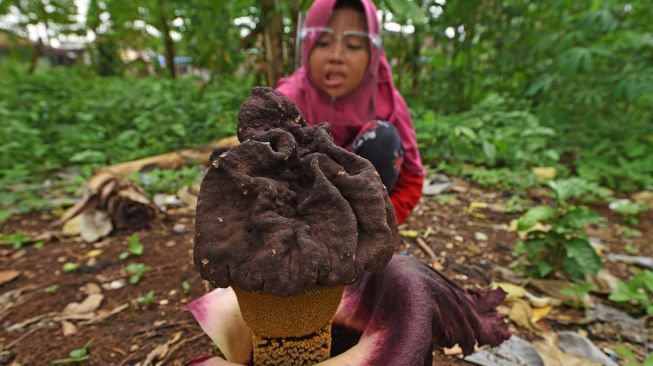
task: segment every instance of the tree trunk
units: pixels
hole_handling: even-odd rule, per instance
[[[419,87],[420,65],[420,57],[422,40],[421,39],[421,31],[416,24],[415,26],[415,30],[413,34],[413,41],[412,64],[412,97],[416,99],[419,95]]]
[[[41,38],[39,38],[37,42],[34,45],[34,51],[31,62],[30,63],[29,74],[32,74],[35,70],[41,55],[42,51],[42,49],[44,46],[43,42]]]
[[[276,0],[262,0],[262,16],[265,54],[265,67],[268,85],[273,87],[281,76],[283,76],[284,66],[283,43],[283,29],[282,16]]]
[[[161,24],[163,40],[164,40],[165,52],[166,65],[170,75],[172,79],[176,78],[176,71],[174,62],[175,52],[174,47],[174,43],[171,37],[169,28],[167,15],[165,11],[165,7],[162,0],[158,0],[159,14],[159,20]]]

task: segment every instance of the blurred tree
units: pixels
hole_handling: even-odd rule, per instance
[[[176,78],[175,59],[175,44],[172,34],[174,30],[173,22],[187,3],[179,0],[136,0],[132,1],[116,0],[91,0],[87,14],[87,24],[98,36],[105,35],[129,47],[135,47],[147,45],[157,46],[153,40],[160,41],[164,54],[166,67],[171,78]]]
[[[50,44],[50,39],[55,38],[60,34],[72,33],[76,31],[76,21],[74,17],[77,13],[77,8],[73,0],[0,0],[0,15],[5,15],[13,12],[20,14],[14,26],[22,36],[28,37],[30,27],[42,27],[43,31],[37,42],[34,42],[34,51],[29,70],[31,74],[35,69],[42,50],[45,44]]]
[[[266,72],[268,86],[274,86],[276,82],[284,74],[284,64],[283,39],[284,35],[283,18],[283,14],[278,0],[261,0],[260,6],[262,14],[261,19],[262,24],[265,54],[265,59],[264,68]]]

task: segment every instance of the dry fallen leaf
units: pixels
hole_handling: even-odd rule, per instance
[[[102,254],[103,252],[103,250],[101,249],[93,249],[95,250],[90,250],[90,251],[86,253],[86,256],[90,258],[92,257],[96,257]]]
[[[61,231],[63,236],[68,236],[70,237],[79,235],[80,231],[80,222],[81,218],[80,216],[76,216],[71,219],[65,222],[63,226]]]
[[[149,352],[144,362],[143,361],[143,366],[147,366],[163,364],[155,361],[163,361],[167,355],[171,345],[172,345],[181,339],[182,332],[178,332],[173,335],[171,339],[164,344],[159,345]]]
[[[462,348],[457,344],[450,348],[443,348],[443,353],[448,356],[456,356],[462,354]]]
[[[509,319],[513,321],[522,327],[533,331],[536,333],[541,333],[543,330],[539,325],[533,322],[533,313],[532,309],[527,301],[520,299],[515,299],[512,303],[509,315]]]
[[[89,282],[81,288],[81,290],[84,294],[88,295],[95,294],[99,294],[103,291],[102,290],[99,285],[95,284],[96,283]]]
[[[549,314],[553,308],[552,304],[547,306],[541,307],[540,307],[532,309],[532,313],[531,322],[536,323],[543,318]]]
[[[99,210],[93,210],[91,211],[86,211],[80,214],[80,221],[79,225],[81,237],[85,242],[90,243],[94,242],[107,235],[113,230],[113,225],[109,216],[106,212]]]
[[[15,279],[20,276],[21,272],[20,271],[12,270],[6,270],[4,271],[0,271],[0,285],[11,281]]]
[[[80,303],[74,302],[70,303],[63,309],[63,314],[73,315],[71,314],[84,314],[92,312],[96,310],[100,305],[104,297],[102,294],[89,294],[85,300]]]
[[[550,306],[559,306],[562,304],[562,300],[555,298],[544,296],[536,296],[526,290],[525,295],[525,299],[528,300],[531,305],[536,308],[540,308]]]
[[[543,340],[533,342],[534,347],[537,349],[538,353],[543,359],[546,366],[601,366],[601,363],[596,362],[586,358],[574,356],[563,352],[557,347],[557,335],[553,333],[548,333],[544,335]]]
[[[418,236],[418,231],[414,230],[400,230],[399,233],[400,236],[408,238],[414,238]]]
[[[111,310],[100,310],[98,311],[96,316],[82,323],[83,325],[92,324],[98,323],[103,321],[110,317],[123,311],[129,307],[129,303],[125,303],[125,304],[118,306]]]
[[[482,202],[474,201],[470,203],[470,204],[466,211],[466,214],[473,216],[480,219],[485,219],[488,217],[487,216],[481,213],[475,212],[476,209],[481,209],[488,208],[489,204]]]
[[[504,301],[510,301],[521,298],[525,296],[526,291],[523,287],[515,285],[510,283],[504,282],[496,282],[498,283],[493,283],[489,286],[493,289],[500,288],[507,294]]]
[[[76,334],[77,332],[77,328],[73,323],[66,320],[62,320],[64,321],[61,321],[63,336],[67,336]]]
[[[635,202],[641,205],[646,205],[653,209],[653,192],[649,191],[643,191],[633,195],[632,198]]]
[[[537,178],[539,182],[545,182],[547,181],[555,178],[557,174],[557,171],[555,167],[534,167],[530,169]]]

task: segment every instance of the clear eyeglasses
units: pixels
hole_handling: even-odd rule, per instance
[[[341,44],[345,53],[354,53],[366,49],[367,45],[371,43],[374,47],[381,48],[382,41],[380,36],[375,34],[359,31],[351,30],[345,31],[339,34],[335,34],[331,28],[325,27],[311,27],[303,29],[300,33],[300,40],[304,41],[315,40],[315,49],[321,49],[330,51],[334,51],[339,44]]]

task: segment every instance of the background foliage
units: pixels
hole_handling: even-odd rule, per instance
[[[483,1],[443,0],[385,0],[377,4],[385,27],[384,44],[394,71],[395,81],[412,108],[422,154],[429,166],[513,190],[537,184],[529,169],[538,166],[554,166],[561,177],[574,176],[624,192],[653,188],[653,33],[650,27],[653,9],[647,1],[625,0],[568,1],[490,0]],[[85,9],[78,9],[75,2],[59,0],[0,0],[0,14],[14,14],[17,20],[6,26],[10,46],[0,57],[0,169],[2,186],[42,181],[45,175],[75,166],[87,175],[91,167],[123,161],[216,139],[232,131],[239,103],[254,84],[269,84],[294,68],[298,13],[311,5],[309,0],[187,1],[165,0],[90,0]],[[48,46],[63,36],[91,34],[95,40],[85,45],[89,60],[72,68],[51,67],[39,61],[39,44],[24,43],[29,28],[43,24],[48,35],[41,40]],[[170,66],[178,56],[185,56],[196,72],[181,77]],[[137,52],[142,58],[127,62],[123,57],[126,51]]]

